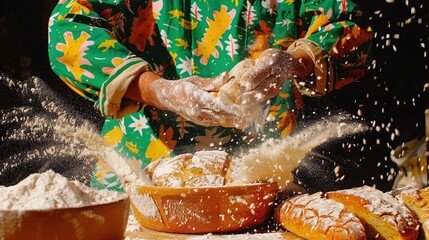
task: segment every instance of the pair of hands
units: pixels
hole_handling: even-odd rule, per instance
[[[192,76],[188,78],[172,81],[164,79],[158,79],[150,83],[150,86],[154,105],[159,108],[172,111],[200,125],[207,126],[216,126],[233,127],[241,129],[247,128],[253,119],[257,117],[267,100],[277,95],[282,85],[284,80],[290,77],[291,56],[288,52],[277,49],[266,49],[251,65],[250,67],[239,70],[239,75],[231,76],[226,72],[214,78],[204,78],[196,76]]]

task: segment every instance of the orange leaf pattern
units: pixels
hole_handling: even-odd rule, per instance
[[[109,1],[87,0],[61,0],[53,11],[49,24],[49,54],[53,70],[73,89],[97,104],[105,100],[100,93],[120,74],[127,74],[124,66],[129,58],[139,58],[141,62],[147,62],[157,74],[172,80],[188,77],[195,74],[205,77],[212,77],[229,70],[244,58],[256,58],[260,52],[268,48],[286,48],[298,38],[304,37],[317,44],[333,57],[338,76],[335,86],[340,87],[359,78],[364,72],[369,59],[368,52],[372,37],[372,32],[357,6],[350,1],[344,0],[275,1],[259,0],[254,1],[242,0],[220,1],[192,0],[175,1],[155,0],[123,0]],[[213,148],[233,151],[240,143],[247,143],[248,133],[229,128],[199,126],[171,112],[146,106],[140,111],[118,120],[107,118],[102,132],[107,143],[116,148],[132,161],[140,161],[142,168],[152,161],[160,158],[173,156],[180,153]],[[303,104],[296,86],[285,83],[280,93],[272,102],[269,114],[271,120],[264,129],[270,129],[271,137],[283,137],[293,131],[298,114]],[[93,186],[100,188],[121,189],[121,183],[101,164],[97,164]]]

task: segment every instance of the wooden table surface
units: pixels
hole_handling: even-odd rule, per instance
[[[247,240],[254,240],[252,239],[261,240],[301,240],[303,239],[294,234],[289,232],[281,232],[259,233],[250,233],[228,234],[205,234],[201,235],[197,234],[178,234],[168,233],[150,230],[151,229],[140,228],[140,230],[131,232],[127,231],[125,233],[125,240],[135,240],[139,239],[144,240],[170,240],[189,240],[210,239],[214,239]]]

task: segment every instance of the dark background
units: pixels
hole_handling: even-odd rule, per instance
[[[1,72],[13,78],[26,78],[35,75],[48,78],[53,78],[53,74],[49,68],[49,64],[47,52],[47,39],[48,19],[51,12],[57,1],[53,0],[34,1],[32,0],[8,1],[5,0],[0,2],[0,72]]]
[[[51,169],[66,177],[88,183],[93,168],[93,164],[73,156],[74,152],[67,155],[54,154],[46,156],[39,156],[34,153],[45,151],[50,148],[63,149],[65,144],[53,139],[52,128],[49,124],[59,117],[43,107],[42,102],[54,102],[61,108],[66,109],[70,117],[91,122],[98,132],[102,129],[103,120],[98,111],[93,107],[93,103],[76,94],[57,77],[50,68],[48,54],[48,20],[57,0],[0,0],[0,7],[0,185],[8,186],[16,184],[30,174]],[[42,117],[48,124],[46,128],[34,135],[25,125],[25,121],[30,121],[35,116]],[[36,93],[31,91],[31,88],[36,87],[33,82],[35,76],[40,79],[40,91]],[[28,112],[15,114],[14,110],[24,107],[30,109]],[[21,132],[25,132],[26,136],[19,139],[9,137]],[[16,85],[9,85],[9,80],[14,81]],[[21,89],[22,84],[29,86]]]
[[[0,74],[15,80],[24,80],[34,76],[38,77],[48,84],[50,88],[66,101],[72,103],[70,107],[81,113],[85,117],[94,122],[99,128],[101,125],[101,119],[93,107],[93,103],[86,100],[79,96],[70,89],[54,74],[49,65],[48,50],[48,20],[50,15],[58,0],[24,0],[14,1],[4,0],[0,2]],[[8,89],[1,88],[0,107],[9,107],[17,104],[19,97],[10,96]]]

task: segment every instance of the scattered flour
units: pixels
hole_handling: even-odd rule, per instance
[[[82,126],[66,125],[62,124],[53,126],[55,135],[62,143],[73,145],[77,143],[85,143],[86,147],[79,154],[78,158],[98,159],[106,163],[117,176],[124,182],[131,183],[135,185],[142,185],[140,184],[152,185],[152,184],[147,175],[143,174],[143,171],[138,167],[132,164],[133,163],[124,157],[112,147],[105,144],[103,139],[99,134],[95,132],[88,126]]]
[[[280,189],[286,189],[293,179],[292,171],[298,166],[300,160],[304,158],[313,148],[325,142],[337,139],[344,136],[358,133],[367,130],[366,126],[356,122],[350,121],[346,115],[340,115],[327,119],[321,120],[299,131],[295,134],[279,140],[268,140],[259,146],[254,148],[249,151],[233,158],[230,170],[231,185],[237,185],[258,182],[277,182]]]
[[[89,183],[94,165],[97,161],[103,161],[125,182],[140,184],[150,184],[142,173],[141,169],[136,169],[137,167],[132,165],[130,160],[125,158],[111,146],[106,145],[97,128],[89,121],[84,118],[76,117],[75,112],[60,98],[40,79],[36,77],[22,81],[16,81],[0,75],[0,86],[10,87],[10,91],[16,92],[22,95],[23,106],[4,110],[0,108],[0,125],[8,130],[0,137],[0,141],[7,143],[23,142],[23,144],[38,143],[37,147],[11,154],[7,159],[2,160],[6,162],[0,168],[0,177],[7,174],[12,169],[19,171],[23,167],[42,161],[56,165],[63,164],[57,162],[63,159],[71,159],[76,160],[76,164],[69,164],[64,171],[72,178],[83,175],[77,180]],[[17,127],[8,127],[12,124]]]
[[[372,213],[381,217],[385,221],[403,231],[409,226],[415,225],[415,218],[407,207],[399,202],[391,194],[385,193],[375,188],[365,185],[364,186],[350,189],[339,190],[338,193],[346,195],[346,199],[348,195],[355,196],[365,200],[361,201],[366,204],[363,206],[367,209]]]
[[[125,231],[128,232],[134,233],[135,232],[139,232],[141,229],[141,227],[136,218],[133,212],[134,211],[130,211],[130,213],[128,219],[127,225]]]
[[[278,240],[287,239],[279,232],[276,232],[272,233],[260,233],[229,235],[220,235],[208,234],[200,236],[191,236],[186,238],[186,240],[197,240],[216,239],[220,239],[241,240]]]
[[[150,218],[157,219],[161,220],[161,216],[157,206],[155,202],[152,197],[148,194],[140,194],[136,186],[130,186],[126,188],[132,202],[139,212],[141,214],[145,217]]]
[[[125,198],[127,195],[123,193],[107,190],[97,190],[90,188],[83,184],[77,181],[71,181],[59,174],[51,170],[41,173],[36,173],[30,175],[19,183],[13,186],[7,187],[2,187],[0,193],[0,210],[32,210],[55,209],[62,208],[81,207],[112,202],[118,200]]]

